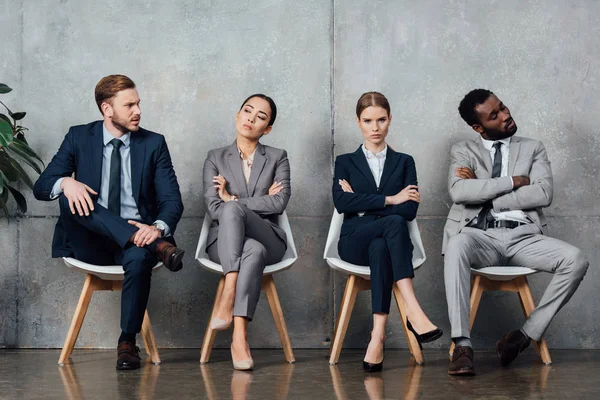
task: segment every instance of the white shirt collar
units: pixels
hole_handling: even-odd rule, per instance
[[[247,160],[251,163],[252,163],[256,152],[256,147],[252,154],[247,157]],[[243,154],[240,148],[238,146],[238,150],[240,158],[243,160],[244,158]]]
[[[104,124],[103,125],[103,143],[105,147],[112,140],[116,138],[109,132]],[[122,141],[124,147],[128,147],[130,143],[130,131],[119,138],[118,139]]]
[[[386,158],[387,152],[388,147],[386,143],[384,149],[376,154],[372,153],[369,149],[366,148],[364,144],[362,146],[363,153],[364,153],[366,158],[369,159],[374,157],[377,158],[382,159]]]
[[[488,151],[492,151],[494,143],[499,142],[500,142],[508,148],[508,147],[510,143],[511,137],[501,140],[487,140],[482,137],[481,136],[481,140],[483,145]]]

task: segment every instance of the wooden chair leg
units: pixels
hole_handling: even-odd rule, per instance
[[[161,362],[158,349],[153,332],[151,323],[147,309],[145,313],[142,326],[142,336],[147,354],[151,357],[152,362],[156,365],[159,365]]]
[[[218,392],[215,386],[214,380],[212,378],[210,367],[206,365],[200,365],[202,380],[204,384],[205,389],[208,400],[215,400],[219,399]]]
[[[262,288],[265,292],[269,303],[276,327],[278,331],[286,359],[290,363],[294,363],[295,359],[286,324],[274,281],[272,275],[265,275],[262,280]]]
[[[407,326],[406,307],[399,288],[394,283],[393,290],[403,327],[411,353],[414,357],[417,364],[421,365],[424,364],[424,358],[423,353],[415,336],[409,331]]]
[[[96,281],[101,279],[89,274],[86,277],[74,315],[58,361],[59,366],[65,365],[73,350],[83,322],[96,285]]]
[[[330,342],[329,351],[329,355],[330,357],[332,352],[334,341],[339,324],[340,318],[341,313],[338,313],[334,327],[333,334],[333,335]],[[345,288],[343,295],[341,304],[345,304],[348,292]],[[346,287],[347,289],[347,284]]]
[[[519,295],[524,312],[527,318],[535,308],[535,303],[526,277],[523,276],[515,279],[515,283],[516,283],[519,291]],[[552,363],[552,362],[547,344],[544,338],[541,338],[540,342],[534,341],[534,345],[536,352],[540,355],[542,360],[544,364],[548,365]]]
[[[225,277],[223,275],[219,282],[215,297],[214,303],[210,319],[209,319],[202,344],[200,362],[202,364],[208,363],[210,359],[211,352],[216,335],[216,331],[210,328],[210,324],[212,319],[216,313],[219,307],[220,302],[224,288],[225,281]]]
[[[338,362],[344,339],[348,326],[356,299],[357,296],[360,290],[360,284],[357,280],[363,279],[354,275],[350,275],[347,280],[341,308],[339,312],[338,323],[335,329],[335,333],[331,347],[329,364],[334,366]]]
[[[84,398],[79,381],[74,370],[72,366],[68,364],[59,369],[61,379],[65,390],[66,400],[79,400]]]
[[[470,298],[470,322],[469,326],[471,331],[473,326],[481,299],[482,295],[485,290],[485,282],[483,277],[479,275],[476,275],[473,281]],[[450,357],[452,357],[455,345],[454,342],[451,345],[449,353]]]

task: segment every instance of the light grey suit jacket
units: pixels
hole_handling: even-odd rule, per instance
[[[444,254],[448,240],[459,232],[477,216],[486,201],[492,201],[494,212],[521,210],[546,234],[546,221],[541,208],[551,205],[553,194],[553,178],[550,164],[543,144],[539,141],[514,135],[510,140],[509,151],[508,176],[491,179],[492,161],[480,138],[465,141],[455,144],[451,150],[451,162],[448,181],[448,188],[453,204],[448,215],[444,230],[442,254]],[[469,167],[475,174],[478,179],[463,179],[456,176],[455,169],[461,167]],[[516,190],[512,189],[512,176],[526,176],[530,178],[530,185],[524,186]]]
[[[268,221],[277,235],[286,243],[286,234],[276,223],[278,215],[283,213],[291,195],[290,167],[286,151],[281,149],[263,145],[259,143],[255,153],[250,177],[247,185],[244,177],[242,163],[235,140],[231,145],[216,149],[210,150],[205,161],[203,171],[204,197],[207,212],[213,221],[210,228],[207,243],[207,247],[217,240],[219,226],[218,221],[220,214],[221,207],[224,203],[220,198],[212,180],[215,175],[222,175],[227,182],[226,187],[228,194],[239,196],[239,203],[246,206]],[[275,181],[282,183],[283,189],[276,195],[268,195],[268,190]]]

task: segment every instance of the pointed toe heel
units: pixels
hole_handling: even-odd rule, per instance
[[[432,342],[438,339],[443,335],[443,331],[441,329],[437,328],[431,331],[427,332],[423,334],[418,334],[413,327],[410,321],[407,318],[407,328],[414,334],[416,338],[420,348],[422,349],[422,343]]]

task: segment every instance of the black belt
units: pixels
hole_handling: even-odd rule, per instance
[[[502,228],[513,229],[522,225],[527,225],[527,223],[515,221],[507,220],[493,220],[495,221],[488,222],[486,226],[486,229]]]

